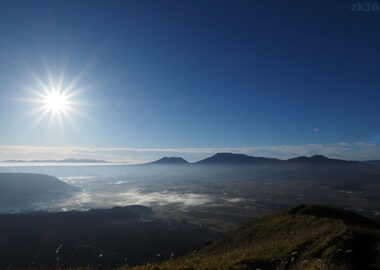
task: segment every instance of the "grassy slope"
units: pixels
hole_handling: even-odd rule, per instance
[[[379,224],[361,216],[345,210],[326,206],[303,205],[257,219],[228,234],[221,239],[207,246],[184,257],[158,265],[135,267],[134,270],[163,269],[277,269],[380,269],[380,231]]]

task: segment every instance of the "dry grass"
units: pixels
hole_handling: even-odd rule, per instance
[[[264,217],[254,221],[227,235],[221,239],[198,251],[176,260],[154,265],[135,267],[130,269],[137,270],[146,270],[213,269],[227,270],[264,269],[368,269],[379,269],[379,252],[371,246],[379,244],[379,230],[378,226],[361,217],[339,209],[311,206],[305,206],[297,210],[292,209]],[[323,217],[325,211],[328,217]]]

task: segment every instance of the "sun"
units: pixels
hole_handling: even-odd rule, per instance
[[[36,120],[33,124],[33,126],[37,125],[45,116],[50,116],[50,126],[54,123],[58,123],[61,128],[63,127],[63,118],[68,119],[72,124],[71,114],[80,112],[74,107],[79,104],[72,99],[75,94],[75,91],[62,90],[58,87],[53,86],[50,88],[45,86],[42,91],[34,93],[38,95],[38,98],[33,100],[34,103],[35,101],[38,105],[35,112],[40,113],[39,117]]]
[[[43,97],[41,101],[44,104],[43,109],[53,113],[56,114],[66,113],[69,108],[70,102],[69,98],[65,95],[56,90],[51,90],[50,92]]]
[[[77,108],[84,105],[78,101],[75,97],[87,89],[87,87],[82,85],[81,88],[78,84],[82,76],[81,72],[72,80],[68,81],[64,79],[64,73],[58,74],[55,76],[50,73],[52,72],[47,72],[47,79],[45,82],[30,69],[32,75],[35,80],[35,86],[26,86],[25,88],[32,96],[26,100],[36,105],[32,113],[38,115],[34,122],[32,120],[30,130],[35,127],[46,117],[50,117],[49,127],[53,127],[57,123],[63,130],[64,120],[68,120],[71,124],[75,124],[72,118],[73,114],[84,116],[84,114]]]

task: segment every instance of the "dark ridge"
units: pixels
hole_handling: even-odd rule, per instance
[[[273,158],[257,157],[249,156],[244,154],[224,153],[217,153],[211,157],[195,162],[195,164],[210,165],[218,164],[225,165],[244,165],[265,164],[272,164],[281,162],[280,160]]]
[[[188,164],[188,161],[180,157],[164,157],[156,161],[148,163],[147,164],[167,165],[175,165]]]
[[[289,159],[285,161],[286,163],[291,164],[295,164],[322,165],[354,165],[358,163],[358,162],[335,159],[333,159],[329,158],[322,155],[315,155],[310,157],[302,156],[298,157]]]
[[[362,226],[372,228],[379,228],[380,224],[375,221],[345,209],[324,205],[307,205],[303,204],[293,208],[289,210],[289,214],[294,215],[311,215],[316,217],[323,218],[338,219],[344,221],[346,224]]]
[[[380,160],[369,160],[367,161],[362,161],[361,163],[365,164],[374,165],[380,165]]]

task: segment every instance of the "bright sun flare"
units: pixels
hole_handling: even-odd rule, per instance
[[[49,117],[49,128],[56,124],[63,129],[65,119],[75,126],[72,116],[74,114],[82,116],[87,116],[77,108],[84,104],[78,102],[75,97],[85,91],[89,87],[80,83],[80,82],[86,70],[85,68],[77,74],[72,80],[65,80],[64,75],[64,71],[57,72],[55,76],[48,70],[46,73],[46,80],[41,79],[34,71],[30,69],[30,74],[35,80],[34,86],[25,86],[25,90],[31,93],[34,97],[27,98],[27,101],[36,104],[35,108],[32,112],[38,115],[35,121],[31,122],[31,129],[38,125],[44,118]]]
[[[39,90],[31,88],[26,88],[32,93],[38,97],[29,99],[29,101],[38,104],[38,105],[34,112],[39,114],[38,118],[31,124],[31,128],[33,128],[45,117],[50,115],[50,124],[58,123],[61,128],[63,128],[63,119],[67,119],[73,124],[74,124],[71,117],[71,113],[80,114],[82,113],[75,108],[76,107],[81,104],[73,100],[73,97],[79,94],[83,89],[73,89],[75,86],[75,81],[65,88],[62,88],[62,83],[55,84],[50,82],[50,85],[46,85],[41,82],[41,80],[37,80],[41,89]]]
[[[44,108],[49,111],[57,114],[64,113],[66,112],[69,106],[69,102],[68,97],[61,93],[57,91],[52,91],[49,93],[43,98],[42,102],[44,105],[45,103]]]

